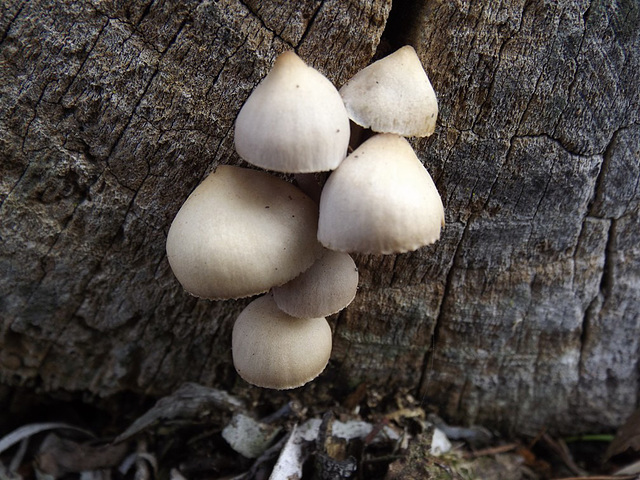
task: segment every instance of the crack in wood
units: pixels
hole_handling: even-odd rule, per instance
[[[145,7],[141,14],[140,18],[137,21],[134,26],[137,28],[139,28],[145,18],[150,14],[152,6],[155,4],[155,0],[151,0]]]
[[[102,26],[96,35],[95,39],[89,48],[85,56],[78,67],[75,73],[70,76],[67,86],[59,93],[58,103],[62,106],[65,97],[84,68],[94,49],[98,43],[101,38],[103,33],[110,23],[109,19],[107,19]]]
[[[440,330],[445,322],[445,307],[453,290],[453,280],[457,269],[456,265],[461,254],[462,246],[467,240],[469,228],[474,218],[470,218],[465,225],[464,223],[463,231],[457,244],[452,258],[453,258],[451,265],[447,273],[442,296],[438,307],[431,333],[431,348],[427,349],[423,357],[421,368],[421,375],[417,385],[418,391],[426,395],[429,379],[429,373],[430,367],[433,363],[436,351]]]
[[[17,181],[12,186],[0,202],[0,212],[1,212],[6,201],[12,196],[16,189],[21,183],[24,180],[27,173],[30,165],[27,163],[24,169],[20,175]],[[0,235],[0,241],[2,238]]]
[[[609,227],[607,231],[607,236],[606,245],[603,252],[603,262],[598,290],[589,303],[584,313],[580,327],[578,369],[578,384],[584,378],[588,344],[591,340],[591,330],[594,320],[598,318],[603,307],[610,295],[614,280],[613,273],[612,258],[616,253],[615,249],[616,233],[616,219],[608,219]]]
[[[276,38],[293,49],[295,50],[300,43],[300,41],[297,46],[281,37],[281,35],[274,30],[268,27],[264,19],[257,12],[252,9],[250,5],[243,0],[238,0],[239,3],[244,6],[254,19],[256,19],[265,30],[270,33]]]
[[[583,52],[582,52],[585,40],[587,36],[587,24],[593,4],[591,1],[588,7],[582,16],[583,20],[582,33],[579,46],[576,50],[576,54],[572,61],[575,66],[575,69],[573,73],[573,77],[566,90],[566,102],[561,112],[557,116],[555,124],[551,130],[554,137],[559,137],[558,130],[568,108],[575,89],[578,78],[580,69],[580,62],[578,61]]]
[[[614,275],[613,258],[615,258],[617,254],[616,242],[617,238],[617,219],[612,219],[608,232],[606,245],[604,251],[604,255],[602,273],[599,289],[605,301],[611,294],[615,278]]]
[[[51,83],[47,81],[42,87],[38,98],[35,103],[33,107],[33,114],[31,118],[27,122],[21,146],[21,153],[26,156],[28,153],[36,150],[26,150],[25,145],[27,144],[27,140],[29,136],[29,132],[33,123],[38,117],[38,107],[42,102],[47,86]]]
[[[55,238],[45,253],[40,258],[41,264],[45,264],[51,256],[56,246],[70,225],[77,210],[89,200],[85,199],[76,204],[65,222],[57,233]],[[41,289],[43,283],[47,277],[47,270],[42,267],[42,272],[39,278],[34,281],[34,285],[29,294],[25,303],[30,304],[36,294],[38,294]],[[50,340],[47,347],[43,352],[45,357],[48,356],[49,351],[53,344],[54,340]],[[39,369],[44,359],[44,358],[40,358],[38,367]],[[88,284],[88,281],[87,281],[80,291],[84,290]],[[10,325],[10,329],[18,319],[16,318]],[[91,188],[98,180],[98,179],[88,187]],[[81,303],[81,297],[78,297],[77,301]]]
[[[306,39],[312,28],[315,24],[316,19],[320,11],[325,4],[325,0],[322,0],[314,10],[311,15],[307,24],[307,25],[295,47],[297,51]]]
[[[146,385],[142,385],[142,389],[147,394],[151,394],[153,386],[156,382],[156,378],[160,375],[162,371],[162,367],[165,361],[171,352],[174,341],[176,340],[175,335],[170,334],[170,339],[168,345],[164,345],[162,357],[158,363],[156,369],[151,375]]]
[[[555,33],[552,44],[548,48],[548,53],[543,64],[540,69],[540,73],[537,78],[526,105],[522,110],[522,112],[516,124],[516,135],[518,135],[524,119],[526,119],[529,115],[529,110],[539,88],[541,82],[547,72],[547,68],[550,62],[556,46],[558,38],[558,32],[560,21],[560,17],[562,14],[562,10],[554,17]]]
[[[127,131],[133,119],[138,114],[136,113],[146,96],[149,89],[160,71],[160,65],[164,57],[172,45],[176,42],[178,37],[187,23],[186,19],[181,23],[172,39],[168,42],[166,50],[158,59],[151,75],[138,99],[131,109],[131,113],[129,117],[111,146],[106,156],[107,164],[108,165],[113,153]],[[115,174],[114,176],[120,185],[127,186],[119,180]]]
[[[22,12],[24,8],[29,2],[25,0],[21,2],[21,3],[16,12],[11,19],[7,24],[5,30],[0,38],[0,45],[2,45],[6,39],[13,25]]]
[[[597,218],[599,217],[598,206],[602,204],[606,197],[605,192],[607,188],[605,178],[611,167],[615,146],[619,136],[622,132],[630,128],[630,126],[623,126],[614,131],[609,141],[602,154],[603,159],[594,187],[594,191],[592,195],[592,200],[588,208],[589,215]],[[636,180],[634,192],[629,201],[630,203],[635,198],[640,182],[640,175]]]

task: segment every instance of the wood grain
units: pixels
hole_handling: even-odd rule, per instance
[[[434,136],[412,142],[443,196],[447,225],[437,245],[395,256],[356,255],[362,281],[355,302],[332,320],[335,348],[328,372],[317,382],[339,382],[347,389],[362,381],[412,389],[454,423],[482,423],[517,433],[537,432],[542,427],[561,432],[608,430],[620,425],[637,404],[640,385],[640,255],[638,223],[640,192],[640,8],[636,2],[605,0],[475,2],[470,0],[413,2],[381,0],[268,2],[246,1],[55,2],[4,2],[0,17],[0,383],[50,391],[62,390],[107,395],[123,391],[165,395],[187,380],[228,389],[237,381],[230,359],[230,335],[233,319],[247,302],[202,302],[185,294],[169,270],[164,251],[167,229],[177,210],[199,181],[219,163],[243,164],[233,150],[233,122],[242,103],[268,71],[278,53],[292,48],[339,86],[373,58],[408,43],[416,48],[439,98],[440,115]]]

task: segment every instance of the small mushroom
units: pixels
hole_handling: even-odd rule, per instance
[[[310,318],[302,319],[293,317],[280,310],[275,303],[271,295],[265,295],[253,301],[241,312],[234,325],[232,333],[232,359],[237,372],[244,380],[256,386],[281,390],[299,387],[312,380],[324,370],[330,357],[332,345],[332,332],[325,318]]]
[[[415,136],[422,137],[431,135],[434,131],[438,110],[436,95],[424,69],[413,47],[406,45],[395,52],[371,64],[352,77],[340,90],[343,99],[350,118],[359,125],[383,133],[393,133],[404,136]]]
[[[347,253],[325,250],[324,255],[314,263],[312,267],[297,277],[283,285],[272,289],[274,300],[278,307],[285,312],[293,316],[303,318],[329,316],[347,307],[353,300],[356,294],[358,282],[358,270],[351,256]]]
[[[325,247],[339,251],[382,254],[411,251],[434,242],[439,238],[441,228],[444,224],[444,211],[442,202],[432,178],[422,164],[405,138],[391,134],[377,134],[366,141],[343,161],[339,167],[330,176],[321,194],[318,238]]]
[[[269,170],[292,173],[307,173],[334,170],[346,156],[350,134],[349,119],[340,94],[330,81],[314,68],[308,66],[291,50],[280,55],[269,73],[250,95],[238,114],[235,125],[235,147],[239,155],[249,163]]]
[[[239,298],[265,292],[292,279],[311,266],[323,251],[316,238],[318,209],[315,203],[290,183],[264,172],[231,166],[220,166],[196,188],[183,205],[173,221],[168,234],[166,247],[168,260],[175,275],[186,291],[198,297],[213,299]]]

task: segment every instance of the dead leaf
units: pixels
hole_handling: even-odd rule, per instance
[[[442,455],[450,451],[452,447],[451,443],[444,432],[438,428],[434,428],[433,431],[431,442],[430,454],[437,457]]]
[[[151,409],[139,418],[120,435],[116,438],[115,443],[121,442],[161,421],[174,421],[179,420],[189,422],[201,421],[203,417],[210,415],[212,411],[234,412],[245,408],[244,403],[224,391],[192,383],[185,383],[171,395],[160,399]]]
[[[474,448],[489,444],[493,436],[490,431],[483,427],[477,426],[463,427],[447,425],[441,418],[434,414],[429,414],[427,418],[432,424],[443,432],[450,440],[463,440]]]
[[[257,458],[271,445],[281,429],[279,426],[263,423],[241,413],[233,416],[229,423],[222,431],[222,436],[233,449],[247,458]]]
[[[58,478],[69,473],[75,473],[113,468],[120,464],[127,452],[128,444],[121,444],[115,445],[111,444],[95,445],[88,443],[81,443],[59,437],[51,432],[42,443],[35,460],[39,471],[53,477]]]
[[[640,473],[640,460],[636,462],[635,462],[620,469],[614,472],[614,475],[639,475]]]
[[[630,449],[637,452],[640,452],[640,407],[632,414],[620,428],[613,440],[610,444],[605,454],[605,459],[608,459],[616,455],[624,453]]]
[[[296,426],[294,426],[282,450],[269,478],[269,480],[298,480],[302,478],[303,465],[307,458],[308,452],[305,446],[306,441],[300,432],[298,431]]]
[[[90,437],[94,437],[93,433],[75,426],[64,423],[53,422],[49,423],[42,423],[28,424],[13,431],[0,439],[0,454],[17,443],[36,434],[49,430],[62,429],[66,429],[78,431],[85,434]]]

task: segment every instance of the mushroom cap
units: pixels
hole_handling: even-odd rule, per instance
[[[257,386],[282,390],[301,386],[317,377],[325,368],[330,357],[332,345],[332,332],[325,318],[312,318],[302,319],[293,317],[278,309],[271,295],[265,295],[253,301],[241,312],[234,325],[232,335],[232,352],[233,362],[237,372],[246,381]]]
[[[441,228],[444,224],[444,208],[434,183],[405,138],[391,134],[377,134],[366,141],[343,161],[339,168],[333,172],[326,183],[321,196],[318,235],[320,242],[329,249],[341,251],[382,254],[411,251],[434,242],[439,238]]]
[[[301,318],[326,316],[336,313],[349,305],[355,297],[358,284],[358,270],[351,256],[347,253],[325,250],[324,255],[313,264],[311,268],[292,280],[281,286],[272,288],[274,300],[279,308],[290,315]]]
[[[422,137],[431,135],[434,131],[438,110],[436,95],[424,69],[413,47],[406,45],[395,52],[369,65],[352,77],[340,90],[344,102],[350,118],[359,125],[377,132],[392,133],[404,136],[415,136]]]
[[[198,297],[213,299],[239,298],[265,292],[292,279],[311,266],[323,251],[316,238],[318,209],[315,203],[290,183],[264,172],[231,166],[219,166],[216,171],[209,175],[192,193],[178,212],[169,230],[166,247],[168,260],[175,275],[186,291]]]
[[[304,173],[334,170],[346,156],[350,134],[349,119],[340,94],[330,81],[318,71],[308,66],[292,51],[286,51],[278,57],[271,71],[254,90],[241,109],[235,122],[235,147],[238,154],[249,163],[270,170],[292,173]]]

